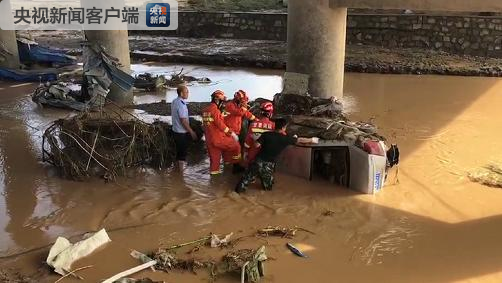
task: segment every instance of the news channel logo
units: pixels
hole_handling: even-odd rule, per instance
[[[146,7],[146,25],[149,27],[169,27],[171,22],[170,15],[170,5],[167,3],[148,3]]]
[[[178,2],[174,0],[152,0],[134,5],[132,0],[127,5],[125,0],[88,0],[82,1],[40,0],[35,1],[19,0],[0,0],[0,30],[7,30],[153,30],[176,30],[178,26]]]

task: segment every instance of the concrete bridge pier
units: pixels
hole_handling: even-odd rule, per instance
[[[289,0],[288,5],[288,32],[287,36],[288,48],[287,72],[291,72],[307,74],[310,76],[309,85],[309,93],[318,97],[329,97],[334,96],[339,98],[343,96],[344,68],[346,38],[347,8],[330,5],[330,0]]]
[[[92,43],[96,43],[104,47],[110,55],[118,59],[122,66],[121,69],[127,73],[131,73],[130,52],[128,38],[128,30],[86,30],[85,33],[87,40]],[[120,105],[129,105],[133,104],[133,94],[132,90],[125,92],[113,85],[112,86],[107,98],[113,101]]]
[[[0,30],[0,42],[1,46],[0,48],[5,49],[6,54],[0,58],[0,66],[13,69],[17,69],[20,67],[20,63],[17,43],[16,34],[14,30]]]

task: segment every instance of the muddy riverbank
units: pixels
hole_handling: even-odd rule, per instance
[[[285,69],[287,57],[287,47],[285,42],[277,41],[245,40],[205,39],[140,36],[130,36],[131,57],[139,61],[151,61],[171,63],[183,63],[241,67],[252,67],[278,69]],[[372,46],[348,45],[346,52],[346,71],[366,73],[401,74],[428,74],[470,76],[481,76],[502,77],[502,59],[468,56],[453,55],[443,52],[429,50],[396,48],[390,49]],[[42,44],[62,48],[75,55],[82,54],[78,44],[82,39],[81,33],[73,31],[69,32],[40,32],[32,31],[31,34],[33,38]]]

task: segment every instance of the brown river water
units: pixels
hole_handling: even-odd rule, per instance
[[[116,184],[106,184],[101,180],[74,182],[60,179],[50,166],[41,162],[41,131],[54,119],[68,115],[67,111],[41,108],[30,101],[29,93],[36,86],[0,83],[0,266],[13,267],[26,274],[34,273],[41,267],[51,243],[60,235],[76,241],[86,232],[106,228],[113,242],[74,266],[94,266],[79,273],[88,282],[97,282],[139,263],[129,257],[130,250],[153,251],[159,247],[197,239],[210,233],[225,234],[234,231],[234,237],[253,235],[257,229],[269,225],[300,226],[316,233],[299,232],[291,242],[309,255],[308,259],[297,258],[285,248],[286,239],[246,237],[236,246],[254,248],[265,245],[271,259],[266,263],[266,282],[502,282],[502,191],[473,183],[466,177],[468,172],[494,161],[502,162],[501,139],[502,79],[488,78],[347,74],[345,99],[351,118],[375,121],[383,135],[400,145],[402,158],[396,183],[396,171],[391,171],[387,186],[377,196],[362,195],[321,180],[310,182],[278,173],[274,192],[263,192],[254,187],[241,197],[231,191],[238,177],[227,174],[213,179],[208,176],[208,160],[199,160],[183,173],[172,170],[141,169],[135,176],[120,178]],[[207,100],[206,95],[217,87],[229,91],[244,87],[252,96],[271,96],[281,88],[280,73],[273,71],[241,70],[187,66],[212,79],[217,77],[218,84],[191,87],[193,101]],[[197,274],[174,272],[168,274],[146,271],[136,275],[171,282],[207,282],[208,273],[201,269]],[[173,92],[138,95],[135,102],[146,102],[172,98]],[[219,258],[226,250],[202,250],[194,255],[198,258]],[[221,277],[217,282],[240,282],[237,275]],[[59,277],[50,276],[40,282],[53,282]],[[143,66],[136,66],[137,70],[152,70]],[[62,282],[83,282],[69,278]],[[323,215],[326,210],[332,211],[330,216]]]

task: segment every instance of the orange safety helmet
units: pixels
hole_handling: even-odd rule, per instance
[[[211,94],[211,98],[213,101],[217,99],[217,100],[224,101],[226,100],[225,93],[221,90],[217,90],[215,91]]]
[[[274,107],[272,103],[270,102],[264,102],[260,105],[260,109],[265,112],[273,113],[274,109]]]
[[[262,115],[267,117],[270,118],[273,116],[274,108],[273,104],[270,102],[263,102],[260,106],[260,108]]]
[[[247,94],[244,90],[238,90],[234,95],[234,100],[243,103],[243,102],[246,103],[249,101]]]

